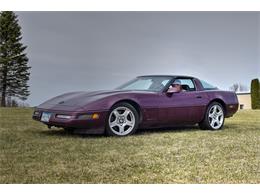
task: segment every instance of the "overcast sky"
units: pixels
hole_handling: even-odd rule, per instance
[[[249,87],[252,78],[260,77],[260,52],[259,48],[260,42],[260,14],[255,12],[164,12],[17,12],[23,33],[23,41],[28,47],[27,51],[29,59],[29,65],[32,66],[31,72],[30,87],[31,94],[27,101],[30,105],[35,106],[52,97],[66,92],[82,90],[87,91],[113,88],[130,79],[139,75],[152,74],[178,74],[195,76],[203,79],[223,89],[227,89],[234,83],[239,82]]]

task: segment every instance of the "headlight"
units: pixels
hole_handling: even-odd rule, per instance
[[[57,113],[56,118],[65,119],[71,119],[73,117],[69,115],[66,115],[58,114]]]

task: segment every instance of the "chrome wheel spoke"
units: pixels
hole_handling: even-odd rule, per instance
[[[110,123],[110,127],[112,128],[118,125],[116,122],[116,120]]]
[[[213,108],[213,113],[214,115],[217,111],[217,107],[216,104]]]
[[[118,125],[119,129],[119,133],[123,133],[125,129],[125,126],[121,125]]]
[[[120,114],[119,114],[117,110],[115,110],[112,112],[116,118],[117,119]]]
[[[215,120],[213,118],[210,124],[213,128],[215,124]]]
[[[217,116],[223,116],[223,111],[219,111],[217,114]]]
[[[131,121],[127,120],[126,119],[126,123],[125,124],[131,127],[135,124]]]
[[[214,114],[212,113],[210,113],[209,116],[211,118],[213,118]]]
[[[125,110],[123,114],[123,117],[124,115],[126,119],[127,117],[131,112],[130,110],[129,110]]]

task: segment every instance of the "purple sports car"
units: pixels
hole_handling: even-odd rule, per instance
[[[88,133],[101,134],[105,133],[109,135],[124,136],[135,133],[137,129],[148,128],[170,127],[178,125],[192,125],[198,123],[201,129],[217,130],[222,128],[225,117],[230,117],[238,110],[238,101],[235,93],[228,91],[222,91],[206,82],[190,76],[154,75],[140,76],[113,90],[109,91],[77,92],[67,93],[53,98],[36,107],[32,118],[45,124],[49,127],[61,127],[67,130],[82,133]]]

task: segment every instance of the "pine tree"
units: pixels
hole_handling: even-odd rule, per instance
[[[19,26],[17,17],[14,12],[9,11],[5,11],[0,13],[0,84],[1,106],[6,107],[6,101],[7,97],[13,97],[18,98],[22,100],[26,100],[30,93],[28,89],[29,87],[27,83],[30,75],[29,71],[30,67],[28,65],[28,59],[25,52],[26,46],[23,45],[21,41],[22,40],[21,27]]]

